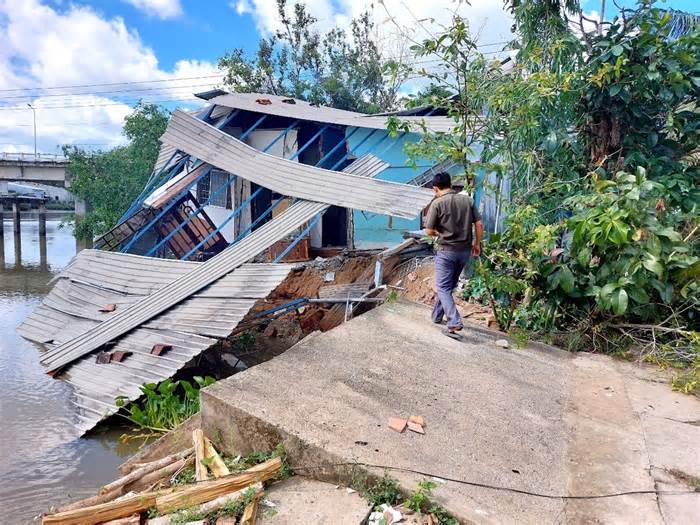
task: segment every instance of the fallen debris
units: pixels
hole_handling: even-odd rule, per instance
[[[127,474],[101,488],[97,496],[68,505],[56,512],[43,517],[42,524],[85,525],[104,523],[112,525],[128,525],[141,523],[141,514],[150,509],[155,509],[164,516],[147,521],[152,525],[167,525],[173,522],[168,515],[185,508],[206,514],[217,511],[244,498],[248,504],[244,512],[244,523],[254,524],[258,502],[264,493],[263,482],[278,476],[282,467],[282,459],[275,457],[237,474],[232,474],[210,441],[198,428],[193,433],[193,447],[151,462],[131,465]],[[204,469],[204,479],[196,483],[178,485],[158,491],[151,490],[154,483],[159,483],[193,462],[196,456]],[[146,492],[123,492],[133,487],[146,488]],[[207,480],[206,468],[210,468],[216,479]]]
[[[389,428],[399,433],[404,432],[408,422],[404,419],[393,417],[389,419]]]
[[[126,475],[100,488],[99,495],[104,495],[124,487],[153,472],[183,460],[192,454],[193,449],[190,448],[177,454],[170,455],[160,460],[144,464],[138,468],[136,468]]]
[[[100,312],[107,313],[115,311],[117,307],[117,305],[113,303],[111,303],[105,305],[99,309]]]
[[[497,346],[503,348],[509,348],[509,342],[505,339],[499,339],[494,342],[494,344]]]
[[[192,433],[193,446],[195,454],[195,477],[196,481],[203,481],[208,479],[207,468],[204,462],[206,457],[205,448],[206,448],[204,435],[201,429],[195,429]]]
[[[425,427],[425,419],[423,416],[415,415],[411,415],[408,421],[411,422],[415,423],[421,426],[421,427]]]
[[[257,513],[259,498],[261,496],[253,496],[252,500],[245,508],[241,520],[240,525],[254,525],[256,521]]]
[[[412,421],[408,421],[407,424],[408,429],[413,432],[423,435],[425,432],[423,426],[419,424]]]
[[[159,356],[171,350],[172,350],[172,345],[160,343],[154,345],[153,346],[150,353],[155,356]]]
[[[368,525],[390,525],[401,522],[403,520],[403,516],[400,511],[387,504],[382,504],[379,511],[372,512],[369,517]]]
[[[209,462],[208,467],[216,479],[217,478],[229,475],[230,471],[219,454],[218,453],[209,439],[204,436],[205,450],[206,457]]]

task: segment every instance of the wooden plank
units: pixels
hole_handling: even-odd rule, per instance
[[[206,457],[206,451],[205,438],[202,429],[195,429],[192,433],[192,438],[195,456],[195,477],[197,481],[203,481],[208,479],[207,468],[203,462]]]
[[[207,458],[211,458],[210,469],[215,478],[229,475],[230,471],[219,454],[218,453],[209,439],[205,437],[204,439],[205,445],[205,453]]]
[[[228,493],[245,488],[255,483],[269,480],[278,475],[282,466],[281,458],[273,458],[239,474],[197,483],[193,485],[189,485],[178,491],[156,497],[156,507],[159,512],[167,514],[184,508],[206,502]]]
[[[206,164],[202,164],[197,168],[193,170],[187,175],[171,186],[161,195],[154,200],[150,205],[153,208],[158,209],[169,202],[181,192],[188,188],[201,174],[204,170],[209,168]]]
[[[157,493],[153,492],[148,492],[125,497],[125,498],[92,506],[53,514],[44,516],[42,520],[42,524],[75,525],[91,525],[128,516],[145,511],[156,504],[156,499]]]

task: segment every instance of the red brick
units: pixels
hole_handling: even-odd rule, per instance
[[[405,429],[407,424],[407,420],[399,418],[389,418],[389,428],[401,434]]]
[[[420,434],[425,434],[425,432],[422,426],[414,422],[408,420],[407,425],[409,430]]]

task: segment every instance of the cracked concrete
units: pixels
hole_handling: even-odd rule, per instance
[[[202,393],[202,423],[207,434],[220,436],[222,446],[233,454],[271,448],[284,441],[293,466],[306,468],[303,473],[323,480],[358,484],[363,478],[383,475],[382,468],[336,465],[361,463],[402,467],[446,477],[552,495],[598,495],[629,491],[689,490],[666,473],[673,468],[694,476],[700,476],[700,427],[682,422],[699,420],[700,400],[672,392],[658,372],[603,356],[569,353],[550,348],[500,349],[492,343],[503,334],[471,329],[465,343],[446,338],[429,320],[427,309],[417,304],[397,303],[383,306],[326,333],[309,336],[282,355],[209,387]],[[637,494],[595,499],[545,498],[448,481],[435,488],[432,498],[465,523],[699,523],[700,493],[676,495]],[[386,425],[391,416],[425,415],[426,435],[392,432]],[[424,475],[390,470],[405,491],[413,490]]]

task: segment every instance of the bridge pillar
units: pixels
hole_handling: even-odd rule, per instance
[[[0,271],[4,270],[5,266],[4,241],[4,206],[1,200],[0,203]]]
[[[15,199],[12,204],[13,227],[15,235],[21,234],[21,225],[20,206],[19,202]]]

